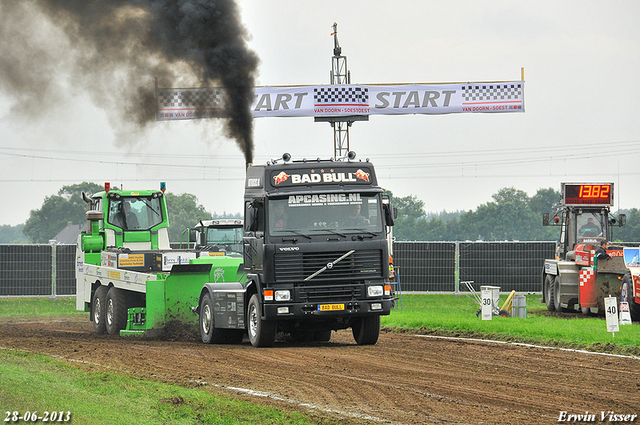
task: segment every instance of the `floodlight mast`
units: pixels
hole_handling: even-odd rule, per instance
[[[354,121],[367,121],[369,116],[361,116],[356,116],[315,117],[315,122],[329,122],[334,131],[334,158],[340,158],[345,157],[350,150],[349,141],[349,129]],[[330,75],[330,85],[346,85],[351,84],[350,72],[347,68],[347,57],[342,55],[342,51],[337,36],[337,22],[332,25],[333,30],[334,44],[332,63],[332,67]]]

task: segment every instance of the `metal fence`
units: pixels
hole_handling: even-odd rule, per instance
[[[76,291],[75,274],[75,245],[0,245],[0,296],[44,296],[75,295]]]
[[[541,274],[545,258],[555,258],[556,242],[394,242],[394,264],[399,270],[402,291],[455,292],[467,289],[459,284],[464,281],[473,281],[477,291],[481,285],[499,286],[503,291],[540,292]]]
[[[540,292],[541,273],[545,258],[554,258],[556,242],[394,242],[394,264],[398,268],[402,292],[455,292],[466,289],[460,282],[473,280],[476,290],[482,285],[500,286],[503,291]],[[42,296],[75,295],[75,245],[0,245],[0,296]]]

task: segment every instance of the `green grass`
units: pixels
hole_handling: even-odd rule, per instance
[[[135,379],[111,373],[85,371],[59,360],[35,354],[4,350],[0,350],[0,408],[3,420],[7,418],[7,411],[24,413],[37,411],[40,417],[46,412],[71,412],[71,423],[82,424],[256,424],[264,425],[279,424],[305,425],[315,423],[308,416],[295,412],[282,412],[274,409],[215,395],[206,391]]]
[[[44,297],[29,297],[25,298],[19,297],[15,298],[0,298],[0,317],[15,317],[36,315],[40,316],[53,315],[76,314],[84,313],[75,310],[76,297],[60,297],[54,300]]]
[[[620,326],[620,332],[613,334],[607,331],[605,319],[596,317],[586,317],[579,313],[567,313],[559,317],[549,317],[542,314],[546,311],[546,306],[538,301],[541,295],[527,295],[527,318],[503,317],[494,317],[489,322],[475,316],[480,306],[466,296],[444,295],[418,295],[408,294],[403,296],[403,309],[393,309],[390,316],[383,317],[382,322],[384,326],[399,329],[407,329],[432,334],[496,338],[502,340],[526,342],[591,350],[623,353],[640,355],[640,328],[637,324]],[[505,300],[507,295],[501,295],[500,306]]]

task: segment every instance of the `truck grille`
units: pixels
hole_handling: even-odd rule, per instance
[[[311,286],[300,286],[297,290],[297,296],[296,298],[303,302],[330,302],[349,301],[353,299],[360,299],[364,298],[364,285],[360,284],[357,285],[349,284],[347,285]]]
[[[307,282],[311,285],[318,282],[345,281],[362,281],[366,279],[382,277],[382,252],[378,250],[357,250],[353,253],[336,264],[330,269],[327,269]],[[275,281],[280,282],[302,282],[306,278],[339,258],[348,252],[348,251],[279,253],[275,254]]]

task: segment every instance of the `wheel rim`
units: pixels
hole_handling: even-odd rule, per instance
[[[249,332],[252,339],[255,339],[257,332],[258,320],[257,311],[255,305],[251,305],[249,313]]]
[[[206,304],[203,309],[202,324],[202,328],[205,334],[209,334],[211,329],[211,318],[212,320],[210,305]]]
[[[101,310],[102,308],[101,303],[99,298],[96,298],[95,300],[94,313],[94,323],[100,323],[101,315]]]
[[[114,309],[113,304],[113,300],[109,299],[108,301],[106,315],[106,321],[109,326],[111,326],[113,322]]]

